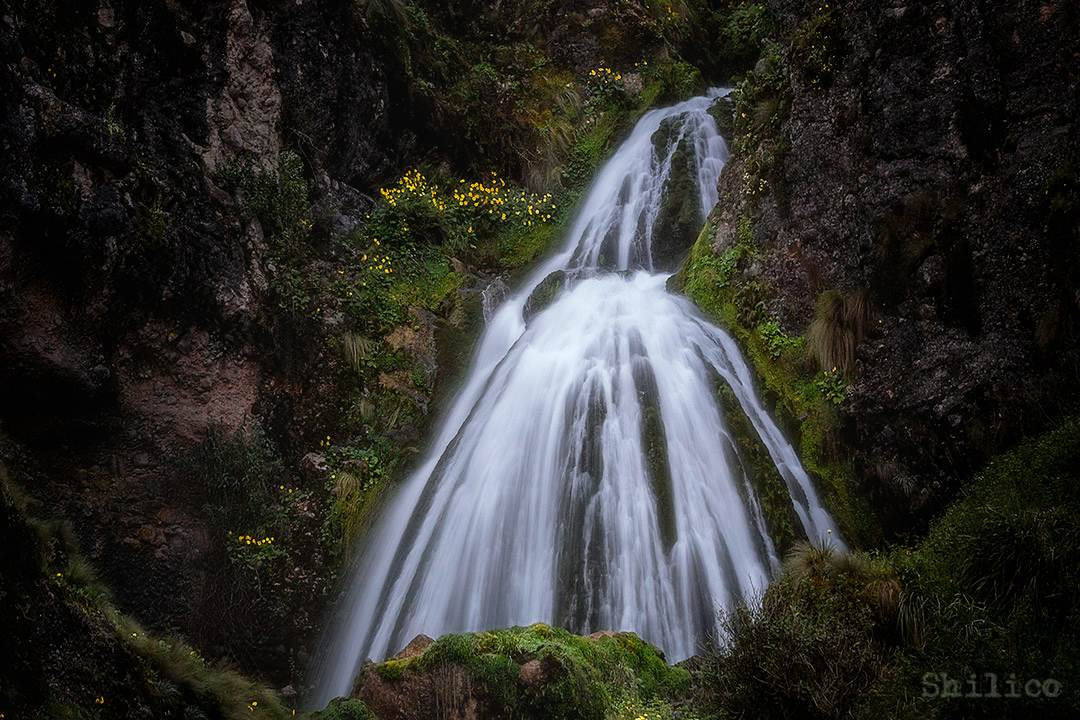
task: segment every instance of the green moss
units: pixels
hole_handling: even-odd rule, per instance
[[[530,626],[478,633],[444,635],[418,656],[402,662],[389,672],[399,680],[448,665],[462,666],[485,687],[497,713],[507,713],[517,717],[603,718],[615,715],[618,706],[629,703],[672,702],[684,698],[689,689],[690,675],[685,669],[668,666],[657,650],[629,632],[593,640],[574,635],[565,630],[538,623]],[[519,679],[522,665],[534,660],[540,664],[543,682],[527,685]],[[384,663],[375,670],[385,677],[388,663]]]
[[[403,662],[398,660],[390,660],[377,665],[375,670],[379,677],[385,680],[392,681],[401,679],[404,674],[404,669]]]
[[[551,273],[540,282],[529,296],[523,308],[523,316],[526,321],[549,306],[566,286],[566,273],[560,269]]]
[[[721,408],[733,437],[736,449],[755,494],[760,500],[769,533],[779,552],[786,553],[803,534],[787,486],[730,387],[726,384],[721,384],[718,391]]]
[[[324,710],[313,713],[309,720],[378,720],[362,701],[352,698],[338,698],[333,701]]]
[[[746,277],[743,272],[759,252],[754,242],[753,223],[747,213],[738,216],[734,241],[719,257],[711,250],[717,219],[710,218],[676,277],[676,284],[713,321],[731,331],[760,378],[765,395],[781,423],[792,434],[804,466],[824,492],[826,502],[846,537],[857,544],[874,544],[879,534],[865,500],[856,493],[857,484],[851,458],[831,452],[839,429],[840,419],[835,402],[837,390],[821,385],[811,366],[803,339],[786,336],[773,318],[764,314],[764,301],[770,291],[757,281]],[[783,525],[775,509],[773,520],[781,530]]]
[[[571,150],[569,159],[562,171],[563,181],[572,189],[580,191],[584,190],[599,165],[606,156],[611,145],[611,141],[623,113],[612,111],[605,113],[598,118],[589,120],[588,129],[577,141]]]

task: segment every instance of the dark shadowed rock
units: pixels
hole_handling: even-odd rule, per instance
[[[566,284],[566,273],[561,270],[557,270],[546,277],[539,283],[530,295],[523,307],[523,317],[526,323],[534,316],[550,305]]]

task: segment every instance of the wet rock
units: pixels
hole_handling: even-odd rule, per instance
[[[425,634],[418,634],[399,652],[390,659],[395,660],[405,660],[422,654],[428,647],[434,643],[434,640]]]
[[[420,719],[443,716],[472,720],[491,716],[488,695],[482,683],[475,680],[467,669],[456,665],[445,665],[435,670],[393,679],[382,678],[373,662],[363,664],[356,681],[354,693],[378,718]]]
[[[524,304],[522,312],[526,323],[534,316],[550,305],[558,294],[566,285],[567,278],[565,271],[557,270],[546,277],[538,284]]]
[[[301,460],[300,465],[300,470],[306,474],[311,475],[316,475],[324,473],[328,471],[327,459],[323,455],[309,451]]]

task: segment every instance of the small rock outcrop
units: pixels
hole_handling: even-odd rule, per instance
[[[559,293],[565,288],[567,281],[566,273],[560,269],[551,273],[542,280],[532,292],[523,307],[522,313],[526,324],[533,317],[551,304]]]

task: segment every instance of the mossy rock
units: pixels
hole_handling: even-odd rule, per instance
[[[694,242],[701,228],[701,215],[698,203],[698,191],[693,148],[688,139],[682,138],[672,156],[669,178],[658,216],[654,225],[651,243],[651,258],[654,268],[663,271],[675,270]],[[658,154],[670,145],[678,131],[678,119],[670,118],[662,122],[651,139]]]
[[[342,698],[334,699],[324,710],[316,712],[311,715],[311,720],[377,720],[377,718],[363,702],[354,698]]]
[[[680,701],[689,690],[690,678],[687,670],[666,665],[661,651],[631,633],[601,632],[585,638],[538,622],[530,626],[485,632],[444,635],[415,657],[365,667],[357,681],[360,697],[380,716],[427,718],[438,706],[481,717],[576,718],[600,719],[616,713],[616,704]]]
[[[527,324],[534,316],[550,305],[559,293],[566,285],[567,278],[565,271],[557,270],[546,277],[539,283],[530,295],[523,308],[523,318]]]
[[[725,142],[729,147],[734,143],[734,129],[735,103],[733,98],[729,94],[716,99],[710,107],[708,111],[715,121],[719,131]]]

